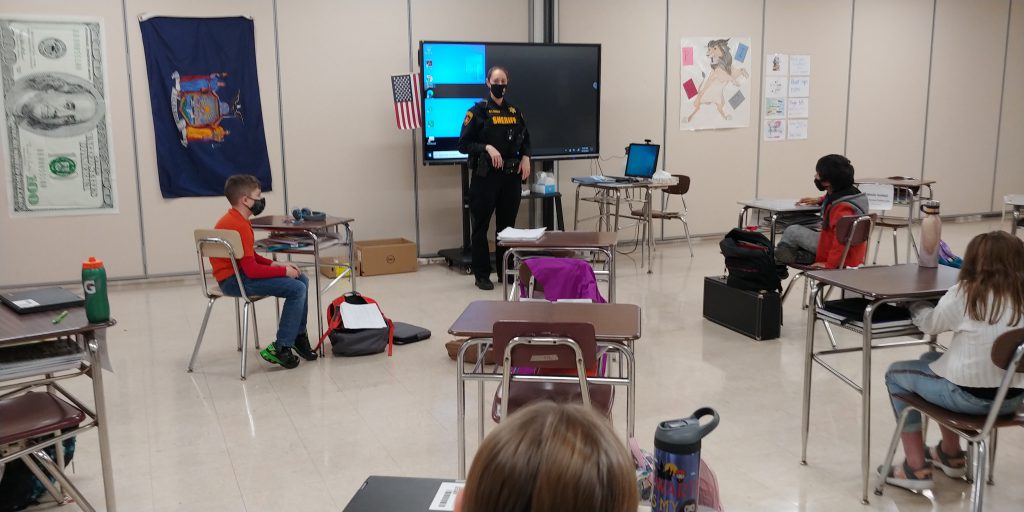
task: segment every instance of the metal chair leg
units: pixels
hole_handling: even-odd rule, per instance
[[[899,443],[901,434],[907,418],[912,408],[906,406],[901,413],[899,418],[887,451],[885,460],[881,468],[874,493],[875,495],[880,496],[883,494],[884,487],[886,484],[886,476],[891,469],[893,460]]]
[[[204,337],[205,332],[212,309],[212,307],[216,299],[214,298],[210,298],[207,305],[199,333],[187,368],[187,372],[192,372],[195,364],[201,343]]]
[[[241,360],[240,377],[243,382],[246,378],[247,346],[247,338],[249,326],[249,312],[251,304],[246,302],[243,308],[243,314],[242,335],[243,341],[241,345]]]
[[[235,308],[236,331],[237,345],[237,350],[241,352],[243,343],[242,338],[242,326],[240,316],[240,305],[239,298],[234,298]]]
[[[258,329],[258,324],[256,312],[255,308],[255,304],[252,304],[252,323],[255,349],[260,351],[260,345]]]
[[[977,459],[974,474],[974,481],[972,489],[972,512],[980,512],[983,510],[984,482],[988,456],[988,449],[986,440],[980,440],[977,444]]]
[[[683,218],[680,218],[684,226],[684,231],[690,254],[692,259],[694,256],[690,234],[687,221]]]
[[[877,259],[882,237],[882,230],[878,228],[878,233],[876,238],[875,249],[872,264],[873,265],[877,264]]]
[[[68,492],[74,499],[76,503],[83,511],[94,512],[95,510],[76,487],[66,478],[61,469],[57,467],[47,454],[44,451],[40,450],[32,454],[32,457],[42,465],[47,471],[51,475],[60,483],[62,488]]]
[[[898,259],[898,252],[897,233],[897,229],[892,229],[892,236],[894,256],[894,264],[899,264]]]
[[[44,472],[37,462],[30,455],[19,458],[23,463],[36,478],[38,481],[54,499],[56,503],[62,505],[70,503],[71,498],[56,488],[50,480],[46,472]]]
[[[994,476],[995,458],[997,446],[998,434],[998,429],[992,429],[989,442],[990,444],[988,452],[989,452],[988,469],[987,485],[994,485]]]

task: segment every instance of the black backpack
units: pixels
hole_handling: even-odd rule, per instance
[[[774,261],[770,241],[763,234],[734,228],[720,241],[720,249],[725,258],[725,263],[728,270],[727,284],[732,287],[752,291],[782,291],[781,280],[788,277],[787,266],[778,264]]]

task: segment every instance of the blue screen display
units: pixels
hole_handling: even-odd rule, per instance
[[[625,176],[649,178],[655,173],[659,150],[659,145],[635,144],[630,144],[625,172]]]
[[[423,68],[424,80],[427,85],[460,84],[483,84],[485,80],[485,46],[480,44],[434,44],[424,43],[423,48],[424,67]],[[434,65],[435,60],[439,65]]]
[[[437,98],[431,97],[424,100],[424,129],[427,137],[459,137],[464,119],[468,110],[480,99],[476,98]]]

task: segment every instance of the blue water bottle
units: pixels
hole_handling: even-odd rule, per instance
[[[696,512],[698,503],[700,455],[701,440],[717,427],[720,418],[717,412],[709,407],[703,407],[694,412],[690,417],[661,422],[657,427],[654,441],[656,465],[655,480],[651,503],[652,512]],[[700,418],[712,415],[712,420],[704,425],[700,425]]]

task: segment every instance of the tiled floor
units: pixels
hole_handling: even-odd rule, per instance
[[[108,335],[115,372],[107,377],[117,495],[121,511],[340,511],[364,479],[372,474],[454,477],[456,473],[456,420],[454,365],[443,351],[449,325],[472,299],[500,299],[500,291],[482,292],[474,288],[470,277],[431,264],[412,274],[364,278],[359,290],[377,299],[393,319],[425,326],[435,334],[430,340],[396,348],[394,357],[328,358],[288,371],[269,366],[251,352],[248,381],[239,382],[230,302],[216,306],[195,374],[184,371],[205,306],[195,279],[112,285],[112,310],[119,323]],[[809,466],[799,465],[804,314],[791,298],[781,340],[756,342],[701,319],[703,276],[721,273],[723,266],[716,239],[695,243],[693,260],[682,242],[662,244],[655,255],[654,275],[640,270],[638,255],[619,256],[619,301],[639,304],[643,310],[643,336],[637,348],[638,390],[637,431],[641,444],[651,449],[655,424],[708,405],[721,412],[721,426],[704,441],[703,454],[717,474],[724,504],[729,511],[969,510],[969,485],[938,476],[936,491],[919,495],[892,488],[865,508],[859,501],[859,395],[822,371],[815,371]],[[1017,429],[1001,435],[995,486],[986,489],[987,511],[1024,510],[1024,433]],[[894,425],[881,379],[888,362],[917,356],[916,348],[875,352],[872,463],[880,463]],[[80,437],[73,479],[101,509],[103,502],[95,433]],[[960,254],[973,234],[1001,226],[994,221],[945,225],[944,237]],[[275,329],[271,302],[259,305],[260,330],[269,342]],[[836,359],[838,367],[857,375],[861,359],[855,355]],[[854,345],[859,339],[850,333],[840,333],[840,342]],[[622,399],[618,402],[615,426],[622,429]],[[887,239],[881,251],[891,255]]]

